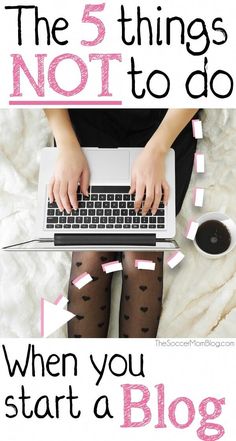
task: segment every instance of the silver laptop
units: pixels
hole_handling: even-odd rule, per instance
[[[55,202],[51,204],[48,199],[48,184],[52,175],[58,152],[56,148],[44,148],[41,153],[41,157],[38,190],[38,206],[36,235],[30,241],[5,247],[6,250],[58,251],[75,250],[128,250],[161,251],[178,249],[178,245],[174,240],[176,226],[175,213],[175,151],[171,149],[166,158],[166,178],[170,188],[170,195],[167,207],[161,200],[157,213],[153,216],[150,212],[144,217],[141,213],[136,214],[134,210],[134,196],[129,195],[131,170],[133,162],[140,153],[141,148],[85,148],[84,152],[88,160],[91,175],[89,197],[85,197],[80,193],[78,184],[78,196],[79,208],[70,213],[60,212]]]

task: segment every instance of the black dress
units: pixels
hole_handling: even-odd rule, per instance
[[[69,109],[69,113],[71,121],[81,146],[86,146],[101,147],[105,148],[117,146],[122,147],[144,147],[158,127],[166,114],[167,109],[73,109]],[[180,134],[175,141],[172,147],[175,149],[176,179],[176,213],[178,214],[181,208],[190,181],[197,141],[193,138],[191,121]]]

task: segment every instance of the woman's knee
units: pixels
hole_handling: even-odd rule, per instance
[[[148,260],[156,262],[162,262],[163,257],[163,253],[161,252],[145,252],[129,251],[125,251],[123,254],[123,260],[124,264],[131,268],[135,269],[135,261],[138,260]]]

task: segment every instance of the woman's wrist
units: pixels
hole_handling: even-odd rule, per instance
[[[77,138],[75,134],[67,131],[65,132],[61,132],[56,134],[55,137],[56,143],[59,149],[59,150],[64,151],[68,151],[68,150],[72,151],[80,149],[81,147]]]
[[[81,147],[78,141],[77,140],[73,141],[67,138],[66,139],[60,142],[56,141],[57,146],[59,150],[59,151],[64,152],[77,152],[81,150]]]
[[[145,147],[145,149],[155,156],[162,157],[164,158],[168,152],[170,148],[170,146],[168,143],[164,142],[160,142],[160,140],[156,141],[158,140],[150,139],[152,140],[149,140]]]
[[[67,149],[74,150],[80,148],[79,142],[73,128],[67,109],[45,109],[45,113],[47,117],[53,133],[57,145],[60,150],[69,150]]]
[[[168,132],[166,131],[164,127],[159,127],[150,139],[146,145],[147,149],[151,151],[154,155],[165,156],[168,152],[172,144],[172,138],[168,136]]]

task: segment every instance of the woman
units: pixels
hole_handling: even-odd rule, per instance
[[[82,193],[88,196],[89,178],[89,165],[80,146],[118,147],[144,147],[133,165],[130,187],[130,193],[135,195],[135,211],[142,210],[142,216],[151,210],[152,214],[156,213],[162,195],[166,205],[168,201],[169,188],[165,178],[165,157],[170,147],[175,148],[176,158],[176,213],[180,211],[191,176],[196,145],[196,141],[192,136],[191,120],[196,113],[197,109],[124,109],[120,110],[49,109],[45,110],[59,150],[57,162],[49,187],[49,197],[51,201],[55,200],[60,210],[70,212],[78,207],[77,195],[78,181]],[[163,252],[137,252],[127,251],[122,253],[123,275],[122,292],[121,296],[119,337],[156,337],[161,311],[163,285]],[[70,282],[84,272],[91,274],[94,280],[79,291],[71,282],[68,291],[69,309],[77,316],[68,324],[68,337],[106,337],[109,323],[110,307],[111,276],[102,271],[101,264],[115,259],[116,252],[97,252],[73,252]],[[135,259],[147,259],[156,262],[156,271],[140,271],[135,268]]]

